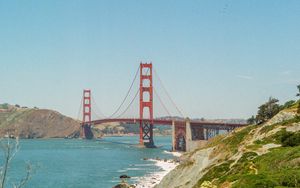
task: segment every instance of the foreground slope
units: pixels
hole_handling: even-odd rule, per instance
[[[238,129],[227,135],[219,136],[209,141],[207,146],[186,154],[183,157],[181,164],[168,174],[157,187],[159,188],[168,187],[182,187],[186,188],[209,187],[241,187],[245,188],[268,187],[300,187],[300,114],[297,113],[298,103],[287,109],[283,110],[265,124],[261,125],[253,125]]]
[[[2,105],[2,108],[0,108],[0,138],[8,135],[21,138],[61,138],[68,137],[70,138],[79,137],[80,131],[80,126],[79,122],[71,118],[65,116],[55,111],[43,109],[37,109],[21,108],[9,105],[5,104],[7,105]]]

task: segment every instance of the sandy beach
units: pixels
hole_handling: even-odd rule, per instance
[[[140,178],[136,186],[136,188],[152,188],[159,184],[160,182],[163,178],[166,175],[178,165],[179,163],[174,160],[169,160],[165,161],[163,160],[149,159],[150,161],[154,161],[156,166],[157,166],[162,170]],[[181,155],[181,153],[177,152],[167,152],[174,155],[174,157],[180,157]]]

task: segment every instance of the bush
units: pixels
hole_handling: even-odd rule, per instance
[[[283,140],[282,139],[282,144],[284,147],[291,146],[291,147],[298,146],[300,145],[300,133],[293,133],[291,134]]]
[[[277,139],[279,139],[283,147],[292,147],[299,146],[300,144],[300,132],[289,132],[284,129],[282,131],[278,132],[277,137]]]
[[[280,110],[286,109],[292,107],[295,103],[297,101],[291,100],[289,101],[288,101],[283,105],[280,106]]]
[[[9,107],[8,103],[3,103],[5,104],[0,104],[0,109],[8,109],[8,105]]]

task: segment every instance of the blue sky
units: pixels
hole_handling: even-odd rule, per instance
[[[241,1],[230,0],[212,1],[178,1],[172,0],[158,1],[119,0],[95,1],[62,0],[42,1],[6,1],[0,0],[0,103],[5,102],[27,106],[53,109],[73,117],[77,116],[83,88],[91,88],[96,102],[104,113],[111,114],[121,101],[129,86],[140,61],[152,61],[156,70],[174,100],[186,116],[212,118],[246,118],[257,111],[257,106],[272,96],[283,102],[290,99],[295,99],[296,85],[300,83],[300,2],[296,0],[278,1],[261,0]]]

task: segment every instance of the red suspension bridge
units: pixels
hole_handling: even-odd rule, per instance
[[[153,137],[153,131],[154,125],[156,126],[167,125],[172,126],[173,150],[188,150],[188,142],[191,142],[201,140],[206,140],[220,133],[220,131],[226,131],[228,132],[238,127],[245,126],[245,124],[238,124],[214,122],[177,118],[171,115],[171,110],[175,111],[179,117],[185,117],[179,109],[170,96],[161,81],[161,80],[153,68],[152,63],[140,63],[140,65],[125,97],[114,113],[106,118],[93,100],[91,90],[83,90],[82,107],[82,126],[81,137],[88,139],[93,139],[93,134],[90,128],[94,125],[116,122],[132,124],[139,124],[139,144],[149,148],[155,147]],[[161,85],[166,97],[169,100],[163,100],[153,86],[153,74],[157,77],[158,81]],[[165,115],[169,118],[158,118],[160,113],[157,113],[154,118],[154,93],[157,100],[155,103],[158,111],[163,110]],[[138,90],[134,93],[132,92],[138,76],[138,72],[140,77]],[[173,106],[170,110],[166,104],[167,102]],[[95,108],[92,112],[92,103]],[[96,114],[97,109],[101,116]],[[137,101],[137,96],[139,96],[139,100]],[[132,99],[128,100],[131,95]],[[136,109],[140,110],[136,113]],[[138,119],[136,116],[138,112]]]

